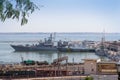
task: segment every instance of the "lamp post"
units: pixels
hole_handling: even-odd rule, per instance
[[[93,63],[91,63],[91,73],[92,75],[94,70],[93,69]]]
[[[120,80],[120,63],[119,61],[116,65],[117,68],[118,80]]]

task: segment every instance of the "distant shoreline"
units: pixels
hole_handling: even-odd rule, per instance
[[[103,34],[103,32],[0,32],[0,34],[47,34],[54,33],[58,34],[56,33],[61,34],[71,34],[69,33],[76,34]],[[105,32],[105,34],[120,34],[120,32]]]

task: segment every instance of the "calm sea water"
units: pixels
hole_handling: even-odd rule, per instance
[[[82,59],[86,58],[90,58],[97,59],[101,57],[98,56],[94,54],[96,53],[80,53],[82,52],[74,53],[62,53],[52,52],[44,51],[40,52],[42,51],[36,52],[15,52],[10,46],[10,44],[31,44],[36,43],[41,40],[42,40],[47,37],[48,37],[50,33],[0,33],[0,62],[21,62],[21,58],[22,56],[24,60],[28,60],[28,59],[32,60],[41,61],[48,61],[50,63],[59,56],[68,56],[69,60],[67,61],[72,62],[74,57],[74,62],[81,62],[82,60]],[[102,36],[104,35],[100,33],[56,33],[55,38],[56,41],[60,40],[75,41],[89,40],[100,41]],[[120,34],[118,33],[109,33],[105,34],[105,37],[107,41],[111,41],[120,40]]]

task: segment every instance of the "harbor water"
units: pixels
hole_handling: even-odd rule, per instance
[[[9,45],[12,44],[35,44],[42,40],[44,40],[44,38],[49,37],[50,33],[0,33],[0,63],[9,62],[21,62],[23,57],[24,60],[29,60],[27,59],[38,61],[48,61],[50,64],[54,59],[58,58],[58,56],[62,57],[63,56],[68,56],[68,61],[72,63],[74,58],[74,62],[82,62],[82,59],[88,58],[97,59],[102,58],[100,57],[96,55],[94,54],[96,53],[92,53],[86,52],[88,53],[82,52],[74,52],[76,53],[68,52],[58,52],[60,53],[53,51],[45,51],[23,52],[15,52],[13,48]],[[61,40],[72,41],[79,41],[88,40],[97,41],[101,41],[101,39],[103,35],[102,33],[55,33],[55,41]],[[106,33],[105,36],[105,40],[109,41],[113,41],[118,40],[120,39],[120,34],[118,33]],[[101,57],[103,58],[105,57]]]

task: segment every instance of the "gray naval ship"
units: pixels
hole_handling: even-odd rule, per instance
[[[95,52],[95,48],[91,48],[89,47],[91,44],[94,44],[90,42],[92,41],[81,41],[80,43],[76,43],[72,42],[74,43],[70,42],[71,43],[64,41],[63,42],[59,41],[58,44],[59,48],[58,46],[58,51],[63,52]],[[88,45],[89,45],[89,46],[88,46]]]
[[[60,40],[58,41],[56,46],[53,44],[56,42],[54,42],[52,34],[51,33],[49,38],[48,36],[48,39],[45,38],[44,42],[39,42],[38,44],[28,45],[29,44],[23,45],[11,45],[12,48],[16,51],[53,51],[68,52],[95,52],[95,49],[91,48],[93,49],[87,47],[79,46],[80,47],[76,46],[78,47],[72,46],[77,44],[75,44],[71,45],[68,41],[62,41]]]
[[[16,51],[57,51],[57,46],[54,46],[54,44],[52,35],[51,33],[49,38],[48,36],[48,39],[45,38],[44,42],[39,42],[38,44],[28,45],[30,44],[22,45],[9,45]]]

